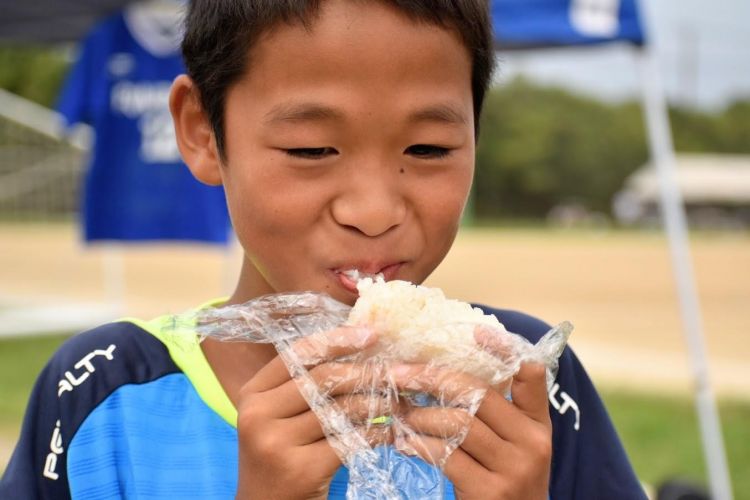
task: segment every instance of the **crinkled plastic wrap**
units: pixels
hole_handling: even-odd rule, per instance
[[[353,309],[321,293],[303,293],[268,295],[238,305],[200,310],[197,317],[178,319],[195,324],[200,337],[220,340],[270,343],[274,345],[307,402],[318,418],[329,442],[349,471],[348,499],[444,498],[446,483],[441,471],[451,453],[461,444],[488,388],[501,391],[509,398],[510,381],[525,360],[546,364],[548,386],[554,380],[560,356],[573,326],[566,322],[552,329],[535,346],[520,336],[507,332],[497,319],[463,302],[446,299],[441,291],[404,282],[387,282],[367,278],[359,282],[360,297]],[[359,352],[332,360],[324,358],[326,349],[300,349],[300,339],[312,336],[305,344],[342,341],[327,333],[343,325],[368,326],[378,333],[378,342]],[[408,364],[416,375],[398,387],[391,374],[392,368]],[[329,371],[340,375],[317,380],[311,372],[316,365],[334,362],[342,369]],[[439,433],[422,425],[427,411],[446,422]]]

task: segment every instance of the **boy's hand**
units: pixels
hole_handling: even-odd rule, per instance
[[[238,409],[239,463],[238,499],[303,499],[326,498],[330,482],[341,462],[326,440],[316,415],[311,411],[282,360],[278,355],[241,388]],[[366,329],[342,327],[322,335],[314,335],[298,341],[293,347],[297,356],[309,365],[318,365],[308,371],[319,387],[328,384],[333,387],[332,396],[338,396],[350,392],[362,377],[361,369],[350,364],[327,361],[362,350],[375,342],[377,335]],[[346,413],[355,414],[361,409],[353,407],[344,407]],[[341,398],[355,406],[358,400],[354,398]],[[360,401],[364,408],[369,402]]]
[[[470,429],[461,446],[452,453],[445,464],[444,471],[454,485],[457,499],[547,499],[552,451],[552,428],[548,407],[544,365],[527,363],[522,365],[511,386],[512,402],[507,401],[498,390],[469,375],[426,368],[422,365],[400,365],[393,370],[393,379],[397,386],[406,390],[427,392],[437,396],[439,385],[443,391],[455,391],[457,397],[467,388],[486,387],[486,394],[474,418],[469,419],[467,411],[456,408],[419,408],[412,410],[405,421],[421,434],[415,442],[407,443],[407,447],[415,451],[424,459],[429,461],[445,455],[445,437],[455,435],[457,429],[469,421]],[[451,380],[449,384],[438,384],[442,380]]]

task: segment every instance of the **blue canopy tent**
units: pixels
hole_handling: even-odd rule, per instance
[[[43,43],[53,43],[76,42],[83,38],[95,22],[104,17],[111,14],[132,2],[127,0],[38,0],[27,2],[20,2],[16,0],[0,0],[0,40],[18,42]]]
[[[615,42],[627,42],[642,46],[645,41],[638,9],[634,0],[494,0],[491,7],[495,38],[498,48],[503,49],[524,49],[546,47],[601,44]]]
[[[637,0],[492,0],[492,13],[496,45],[499,50],[524,50],[555,47],[593,45],[611,43],[629,43],[636,47],[641,73],[642,92],[652,163],[656,168],[659,180],[661,208],[669,243],[680,306],[684,334],[688,348],[704,451],[707,466],[712,499],[732,499],[731,485],[718,413],[708,374],[708,365],[699,304],[691,261],[685,212],[681,194],[677,186],[674,152],[666,102],[656,60],[647,42],[640,16]]]

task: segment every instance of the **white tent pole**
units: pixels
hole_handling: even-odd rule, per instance
[[[642,73],[641,78],[644,109],[652,161],[658,176],[662,215],[668,238],[679,301],[684,334],[689,353],[691,369],[696,398],[695,402],[698,415],[712,498],[716,500],[732,500],[732,491],[718,411],[709,380],[707,354],[702,328],[702,321],[691,261],[685,211],[677,180],[674,151],[668,114],[668,107],[661,83],[657,61],[651,49],[639,50],[638,58]]]

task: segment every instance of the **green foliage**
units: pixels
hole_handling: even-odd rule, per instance
[[[50,48],[19,45],[2,45],[0,49],[0,87],[35,102],[48,107],[53,106],[67,70],[69,63],[64,50],[57,48]]]
[[[558,203],[577,202],[591,210],[609,213],[612,196],[622,187],[626,177],[648,160],[648,148],[640,102],[635,101],[618,104],[608,104],[560,89],[534,85],[523,79],[517,79],[510,84],[492,89],[487,96],[481,127],[481,136],[477,151],[477,167],[474,205],[478,218],[503,219],[514,217],[542,217]],[[750,101],[735,103],[722,112],[713,114],[683,109],[670,110],[676,150],[688,152],[750,153]]]
[[[670,116],[673,125],[675,146],[678,151],[731,153],[750,154],[750,100],[735,102],[719,113],[712,114],[688,109],[672,109]]]
[[[482,135],[477,153],[476,206],[478,215],[485,217],[542,216],[557,203],[568,201],[582,202],[590,209],[608,211],[612,195],[621,187],[623,179],[647,159],[647,151],[640,110],[636,104],[608,105],[558,89],[534,87],[523,80],[517,80],[508,86],[495,89],[489,93],[481,127]]]

